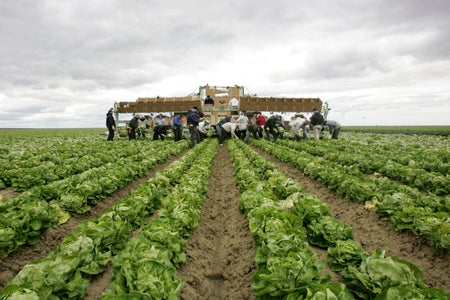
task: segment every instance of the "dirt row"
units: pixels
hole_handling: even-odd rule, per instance
[[[219,148],[209,183],[207,195],[201,211],[201,220],[199,225],[194,231],[185,248],[188,260],[179,270],[178,274],[186,281],[180,299],[255,299],[249,283],[256,268],[253,259],[255,247],[252,235],[248,228],[248,223],[244,215],[239,212],[237,200],[239,196],[239,192],[233,172],[233,168],[227,149],[221,146]]]
[[[237,200],[239,195],[229,154],[225,147],[219,147],[205,201],[202,208],[200,224],[193,232],[184,249],[187,254],[187,263],[179,267],[178,274],[184,280],[185,284],[180,299],[255,299],[250,286],[250,281],[255,269],[253,260],[254,242],[244,215],[239,212]],[[424,272],[425,281],[429,286],[449,291],[450,283],[449,271],[450,260],[448,255],[439,255],[425,242],[407,232],[399,233],[394,231],[392,226],[388,221],[380,221],[375,211],[364,209],[362,205],[345,199],[330,191],[320,183],[306,177],[294,168],[275,159],[267,154],[255,149],[259,153],[272,162],[287,176],[293,178],[301,184],[306,192],[316,195],[328,204],[333,217],[353,227],[354,238],[363,245],[366,250],[371,253],[376,249],[383,249],[390,255],[407,260],[417,265]],[[85,216],[71,219],[67,223],[45,233],[36,245],[23,247],[0,262],[0,288],[4,287],[7,278],[15,275],[26,264],[45,256],[59,245],[66,234],[73,232],[82,220],[99,217],[106,208],[125,196],[128,192],[179,157],[175,157],[169,161],[151,170],[147,177],[137,180],[100,203]],[[100,299],[101,294],[111,281],[112,265],[106,272],[94,278],[85,299]],[[315,247],[310,247],[317,253],[318,257],[326,260],[326,251]],[[340,275],[328,269],[324,271],[330,274],[334,282],[340,281]]]

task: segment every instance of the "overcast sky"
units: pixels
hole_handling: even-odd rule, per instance
[[[450,0],[444,0],[234,0],[213,1],[201,0],[0,0],[0,128],[23,127],[43,128],[50,127],[105,127],[105,114],[115,101],[134,101],[139,97],[184,96],[197,91],[200,85],[239,85],[257,96],[316,97],[328,102],[331,110],[328,117],[345,125],[450,125]]]

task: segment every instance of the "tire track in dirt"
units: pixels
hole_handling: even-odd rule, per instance
[[[239,196],[239,191],[237,187],[231,162],[228,152],[225,147],[220,146],[216,157],[208,187],[207,195],[201,211],[201,217],[199,225],[193,232],[184,249],[187,255],[187,262],[179,267],[178,274],[185,282],[180,298],[188,300],[193,299],[255,299],[250,285],[251,279],[256,268],[254,263],[253,256],[255,248],[253,237],[248,227],[248,222],[245,216],[239,212],[237,200]]]
[[[436,252],[424,241],[410,232],[396,232],[393,227],[392,223],[386,220],[380,220],[378,214],[373,210],[366,210],[361,204],[347,199],[331,191],[321,183],[306,176],[294,167],[281,161],[274,157],[254,147],[251,148],[276,165],[280,172],[300,183],[304,190],[306,192],[317,196],[328,205],[332,217],[352,227],[353,228],[354,240],[358,241],[371,255],[376,249],[385,250],[387,254],[410,262],[416,265],[423,273],[425,282],[429,287],[438,288],[450,293],[450,255],[443,255]],[[326,251],[318,248],[319,258],[326,259]]]

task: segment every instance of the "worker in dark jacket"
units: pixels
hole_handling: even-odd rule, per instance
[[[116,126],[116,123],[113,114],[113,108],[110,108],[110,109],[106,115],[106,126],[108,130],[108,136],[107,141],[111,141],[113,140]]]
[[[129,140],[136,139],[136,129],[138,128],[140,116],[139,114],[135,114],[131,120],[130,121],[128,126],[129,126],[128,130]]]
[[[274,139],[274,141],[277,141],[277,131],[274,129],[276,129],[277,119],[274,115],[270,117],[269,118],[265,124],[264,127],[264,129],[266,133],[266,138],[269,142],[270,140],[270,135],[272,135]]]
[[[181,114],[177,114],[173,120],[173,127],[174,137],[174,141],[178,141],[182,139],[183,129],[182,119],[182,115]]]
[[[190,146],[191,148],[195,146],[196,144],[200,142],[200,135],[198,131],[198,127],[200,120],[200,114],[197,107],[195,106],[194,106],[187,111],[187,124],[189,128],[190,136]]]
[[[313,134],[315,139],[318,140],[322,137],[322,131],[324,127],[324,118],[320,112],[315,108],[312,110],[313,114],[310,119],[310,126],[311,126],[313,130]]]
[[[248,143],[249,138],[252,136],[253,136],[253,138],[258,140],[259,138],[260,132],[262,136],[262,134],[263,128],[260,126],[256,124],[252,123],[247,128],[246,134],[244,140],[245,143]]]
[[[281,115],[276,115],[275,120],[275,130],[277,135],[277,139],[279,136],[279,138],[284,139],[284,133],[286,128],[285,126],[282,118]]]
[[[217,123],[215,127],[219,139],[219,143],[222,144],[225,138],[225,134],[227,133],[223,132],[223,130],[222,125],[226,123],[231,122],[231,118],[228,116],[226,116]]]

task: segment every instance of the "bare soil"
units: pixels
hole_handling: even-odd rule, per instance
[[[239,193],[233,173],[233,168],[226,147],[220,146],[209,184],[207,196],[202,208],[200,224],[192,234],[185,249],[188,257],[187,263],[180,268],[178,273],[185,281],[185,286],[181,294],[181,299],[255,299],[249,283],[256,268],[253,259],[253,255],[255,247],[252,235],[248,228],[248,223],[244,215],[239,212],[237,200]]]
[[[239,212],[237,201],[239,194],[228,152],[225,147],[219,147],[202,212],[199,226],[194,230],[184,249],[187,254],[187,262],[179,267],[178,274],[186,282],[179,299],[255,299],[250,286],[250,281],[255,269],[253,258],[254,242],[244,215]],[[319,182],[309,179],[294,168],[256,149],[255,150],[272,162],[287,176],[293,178],[303,186],[305,192],[316,195],[329,205],[330,212],[334,218],[353,227],[354,239],[362,244],[367,251],[371,253],[376,249],[385,250],[387,254],[412,262],[424,273],[425,282],[431,287],[450,291],[450,255],[442,255],[432,250],[428,244],[409,232],[396,232],[388,221],[380,221],[375,211],[365,209],[362,205],[343,198],[330,191]],[[44,257],[61,243],[65,235],[73,232],[80,222],[87,219],[99,217],[105,209],[121,198],[138,185],[179,157],[175,157],[169,161],[151,170],[147,177],[135,181],[98,204],[86,215],[73,217],[66,223],[44,233],[36,245],[22,247],[0,262],[0,289],[6,284],[6,279],[16,275],[26,264]],[[109,284],[112,272],[112,266],[106,272],[93,278],[85,299],[100,299],[101,294]],[[326,250],[311,247],[317,254],[319,258],[326,260]],[[328,269],[324,271],[332,276],[333,281],[340,282],[339,274]],[[11,196],[11,191],[0,190],[1,196],[5,198]]]

